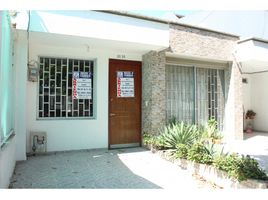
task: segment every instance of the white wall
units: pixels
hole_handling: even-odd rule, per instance
[[[10,181],[11,176],[12,178],[14,167],[15,169],[16,157],[16,150],[15,152],[16,147],[16,143],[15,139],[17,138],[13,138],[9,140],[9,141],[0,151],[0,188],[8,188]]]
[[[251,107],[251,83],[252,85],[251,75],[245,74],[244,75],[243,73],[242,78],[246,78],[247,79],[247,83],[242,83],[243,101],[243,111],[244,115],[246,114],[247,110],[253,109]],[[244,127],[243,127],[245,130],[246,125],[245,121],[244,122]],[[243,120],[245,120],[245,116],[244,118],[243,116],[244,119]]]
[[[16,144],[16,160],[26,160],[26,121],[27,117],[26,112],[26,100],[27,92],[26,88],[27,72],[27,37],[26,33],[22,32],[17,32],[15,35],[15,53],[14,57],[15,63],[14,61],[15,69],[15,76],[16,81],[15,88],[15,122]]]
[[[268,131],[268,92],[267,88],[268,84],[268,72],[265,73],[251,74],[251,107],[256,113],[256,117],[254,121],[254,129],[260,131]]]
[[[45,56],[77,58],[84,59],[97,59],[97,65],[95,69],[95,77],[94,75],[96,92],[94,98],[96,99],[95,104],[97,113],[96,115],[96,119],[80,120],[68,120],[64,119],[60,120],[37,120],[37,91],[38,82],[27,82],[27,97],[26,101],[27,119],[27,152],[31,150],[29,139],[29,131],[47,131],[47,150],[50,151],[73,150],[78,149],[108,148],[108,66],[109,58],[117,58],[117,54],[123,54],[120,52],[110,51],[106,49],[92,49],[88,52],[86,48],[59,46],[50,46],[39,43],[39,44],[33,43],[35,44],[31,44],[30,53],[30,59],[38,60],[39,55]],[[127,60],[141,60],[141,54],[132,54],[128,52],[123,52]]]
[[[4,146],[0,148],[0,188],[8,188],[10,180],[11,175],[12,176],[15,165],[16,158],[15,151],[16,148],[15,143],[15,138],[11,138]],[[2,65],[1,59],[2,55],[7,55],[3,53],[2,52],[2,43],[3,45],[2,39],[10,39],[10,36],[3,38],[1,37],[3,36],[2,31],[2,26],[3,20],[2,16],[3,12],[1,10],[0,13],[0,28],[1,26],[0,33],[0,62]],[[5,61],[7,59],[6,57]],[[1,66],[0,69],[1,71]]]

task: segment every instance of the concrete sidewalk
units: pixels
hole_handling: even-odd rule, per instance
[[[11,181],[10,188],[117,188],[154,189],[177,189],[214,188],[211,184],[194,177],[173,164],[160,158],[159,156],[143,148],[127,148],[129,149],[110,150],[104,149],[54,153],[55,154],[41,156],[29,157],[27,161],[17,163],[14,174]]]

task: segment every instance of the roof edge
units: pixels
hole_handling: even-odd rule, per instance
[[[191,28],[194,28],[206,31],[213,32],[219,34],[221,34],[237,38],[240,38],[240,36],[235,34],[219,31],[202,27],[191,25],[175,21],[167,20],[154,17],[145,16],[145,15],[131,13],[127,11],[106,10],[105,10],[95,10],[93,11],[106,13],[110,14],[114,14],[124,16],[141,19],[145,20],[152,21],[160,23],[169,24],[179,25]]]
[[[251,37],[249,38],[245,38],[247,39],[240,40],[237,42],[238,44],[246,42],[252,40],[252,41],[256,41],[264,43],[268,43],[268,40],[267,40],[260,38],[255,37]]]

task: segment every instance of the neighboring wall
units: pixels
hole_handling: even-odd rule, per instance
[[[12,63],[12,54],[13,50],[12,43],[12,33],[10,25],[10,21],[9,16],[7,11],[0,11],[0,66],[0,92],[1,90],[0,99],[0,133],[1,137],[0,146],[0,188],[7,188],[9,184],[10,178],[12,176],[15,165],[16,156],[15,155],[15,138],[10,136],[14,129],[14,99],[13,95],[14,89],[14,71]]]
[[[226,63],[229,63],[229,67],[225,69],[226,83],[226,97],[225,95],[226,101],[225,112],[224,129],[225,139],[243,139],[243,129],[242,125],[243,123],[242,92],[241,75],[238,67],[234,59],[232,54],[234,51],[238,37],[229,35],[206,30],[183,26],[175,24],[170,24],[170,52],[179,55],[199,59],[209,59],[213,64],[213,60],[217,61],[226,61]]]
[[[254,129],[258,131],[263,131],[268,132],[268,122],[267,124],[268,116],[268,94],[267,90],[268,80],[268,72],[264,72],[266,73],[259,73],[250,75],[250,86],[251,91],[250,95],[251,99],[251,109],[256,112],[256,117],[254,120]]]

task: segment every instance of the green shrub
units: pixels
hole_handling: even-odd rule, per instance
[[[208,121],[205,127],[201,127],[202,131],[202,135],[203,139],[207,140],[214,139],[222,139],[223,137],[219,130],[218,129],[218,122],[213,118],[209,120]]]
[[[189,149],[187,159],[194,161],[198,163],[207,164],[211,164],[213,161],[212,155],[209,149],[202,143],[196,143]]]
[[[160,132],[159,139],[164,142],[163,143],[164,147],[171,149],[175,149],[178,144],[182,144],[191,145],[195,143],[200,137],[199,131],[196,125],[190,125],[183,122],[178,123],[178,122],[174,124],[170,124],[164,127],[164,129]]]
[[[188,154],[188,150],[191,148],[187,145],[185,144],[178,144],[176,147],[177,150],[176,151],[174,155],[177,159],[178,158],[187,159]]]
[[[214,165],[219,169],[227,172],[229,177],[231,177],[235,178],[239,181],[242,181],[250,178],[251,179],[268,180],[267,173],[266,175],[265,171],[260,168],[258,162],[254,159],[247,155],[248,156],[241,155],[240,157],[238,153],[234,153],[229,155],[228,154],[216,157],[214,160]]]
[[[177,123],[177,120],[175,116],[174,116],[168,120],[168,124],[166,125],[172,125]]]
[[[143,133],[143,139],[142,140],[144,145],[148,145],[151,144],[152,137],[153,136],[147,133]]]
[[[143,144],[146,145],[151,145],[155,148],[161,150],[159,149],[164,149],[165,147],[164,148],[164,143],[163,139],[158,136],[145,133],[143,135]]]

